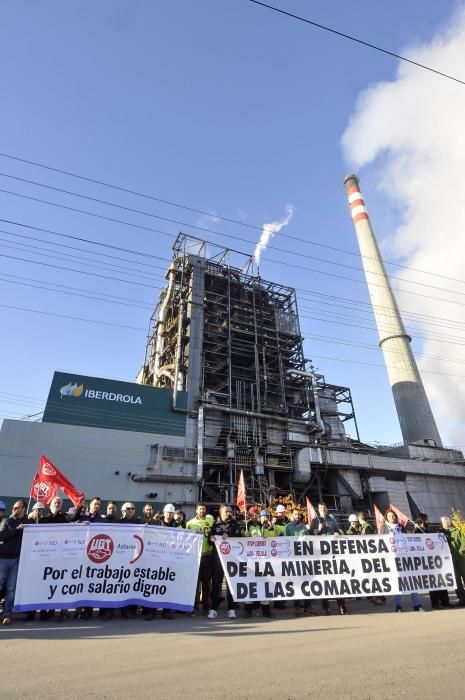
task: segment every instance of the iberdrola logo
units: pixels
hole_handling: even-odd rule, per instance
[[[61,397],[66,396],[72,396],[77,397],[81,396],[84,390],[83,384],[77,385],[77,382],[71,385],[71,382],[64,386],[60,388],[60,393]]]

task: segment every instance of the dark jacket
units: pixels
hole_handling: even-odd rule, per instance
[[[241,533],[241,527],[239,523],[233,518],[227,521],[223,521],[219,516],[214,523],[210,532],[210,537],[217,535],[219,536],[226,535],[229,537],[240,537]]]
[[[329,515],[325,517],[320,516],[313,519],[310,525],[310,534],[315,535],[333,535],[336,533],[341,534],[341,531],[338,529],[336,519]],[[319,528],[322,523],[323,527],[320,531]]]
[[[41,519],[40,524],[58,524],[69,523],[70,521],[69,517],[61,512],[54,514],[51,513],[47,516]]]
[[[360,533],[362,536],[366,536],[374,534],[374,529],[372,525],[368,522],[363,522],[360,526]]]
[[[103,522],[105,519],[101,514],[97,512],[96,514],[84,513],[79,513],[79,514],[76,521],[75,522],[87,523],[87,522],[91,523],[96,522]]]
[[[140,520],[138,517],[134,517],[131,519],[121,517],[116,520],[117,523],[126,524],[137,525],[141,525]]]
[[[23,528],[18,529],[19,524],[25,524],[29,523],[26,515],[21,518],[18,518],[11,516],[3,520],[0,525],[0,559],[14,559],[19,558],[23,533]]]

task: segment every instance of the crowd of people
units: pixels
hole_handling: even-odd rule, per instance
[[[228,587],[223,595],[224,571],[214,543],[215,537],[230,538],[244,536],[264,538],[286,536],[297,537],[327,535],[331,536],[374,535],[375,529],[364,512],[349,515],[346,525],[342,527],[324,503],[319,504],[313,518],[307,518],[301,507],[288,508],[279,503],[273,510],[252,506],[237,519],[232,506],[221,504],[216,517],[208,513],[206,503],[197,503],[194,517],[187,519],[185,513],[170,503],[166,504],[161,512],[155,512],[151,503],[144,504],[141,514],[137,515],[135,503],[124,502],[118,513],[118,504],[109,500],[103,514],[101,498],[96,497],[64,512],[62,498],[54,497],[48,509],[42,502],[35,503],[29,513],[26,501],[20,499],[15,502],[10,516],[5,515],[5,504],[0,500],[0,596],[3,600],[2,625],[11,625],[23,529],[27,524],[102,523],[144,524],[172,528],[181,527],[203,534],[200,567],[194,607],[190,615],[194,617],[203,611],[209,619],[216,619],[221,602],[226,598],[228,619],[237,618],[238,604],[234,602]],[[439,530],[447,537],[453,560],[456,578],[458,605],[465,606],[465,532],[451,521],[450,516],[442,516]],[[393,510],[389,509],[385,514],[381,534],[399,534],[406,531]],[[448,590],[430,591],[432,609],[451,607]],[[427,533],[432,531],[426,514],[420,514],[408,530],[412,532]],[[295,615],[317,615],[310,601],[295,600],[293,604]],[[41,620],[63,620],[69,615],[69,611],[45,611],[38,611]],[[121,617],[134,619],[138,611],[137,606],[129,605],[121,608]],[[258,605],[264,617],[274,617],[270,601],[263,601]],[[93,608],[78,608],[73,615],[82,619],[87,619],[93,616]],[[413,610],[423,612],[424,608],[417,593],[411,592]],[[153,620],[156,614],[154,608],[142,607],[142,615],[148,621]],[[114,608],[100,608],[98,614],[104,619],[112,619]],[[348,612],[345,600],[339,597],[336,601],[339,614],[344,615]],[[251,618],[254,604],[245,602],[243,612],[245,618]],[[402,596],[394,596],[395,611],[403,612]],[[372,596],[368,600],[374,605],[385,605],[386,598]],[[322,600],[322,613],[330,614],[329,600]],[[172,611],[161,608],[161,615],[166,619],[173,619]],[[276,609],[285,608],[286,602],[276,600],[272,606]],[[36,612],[27,613],[26,620],[33,620]]]

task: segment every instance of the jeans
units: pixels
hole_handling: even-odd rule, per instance
[[[3,610],[3,617],[9,617],[13,611],[15,593],[18,569],[19,562],[19,558],[13,559],[0,558],[0,588],[2,587],[4,582],[6,581],[6,592]]]
[[[411,595],[411,600],[414,607],[421,605],[421,602],[418,593],[414,592],[413,592],[409,595]],[[395,605],[398,606],[402,607],[402,596],[400,595],[395,595],[394,598]]]

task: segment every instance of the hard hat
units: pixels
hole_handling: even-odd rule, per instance
[[[165,505],[163,509],[163,512],[175,513],[176,511],[176,510],[173,504],[169,503]]]
[[[47,507],[41,502],[37,502],[33,505],[32,510],[40,509],[44,509]]]
[[[265,509],[260,512],[260,516],[269,516],[269,512]]]
[[[351,514],[348,519],[348,520],[350,523],[354,522],[358,522],[358,518],[357,515],[353,514]]]
[[[0,501],[0,510],[5,510],[6,507],[4,502],[2,501]]]
[[[286,511],[286,509],[284,505],[280,504],[276,506],[276,513],[285,513]]]

